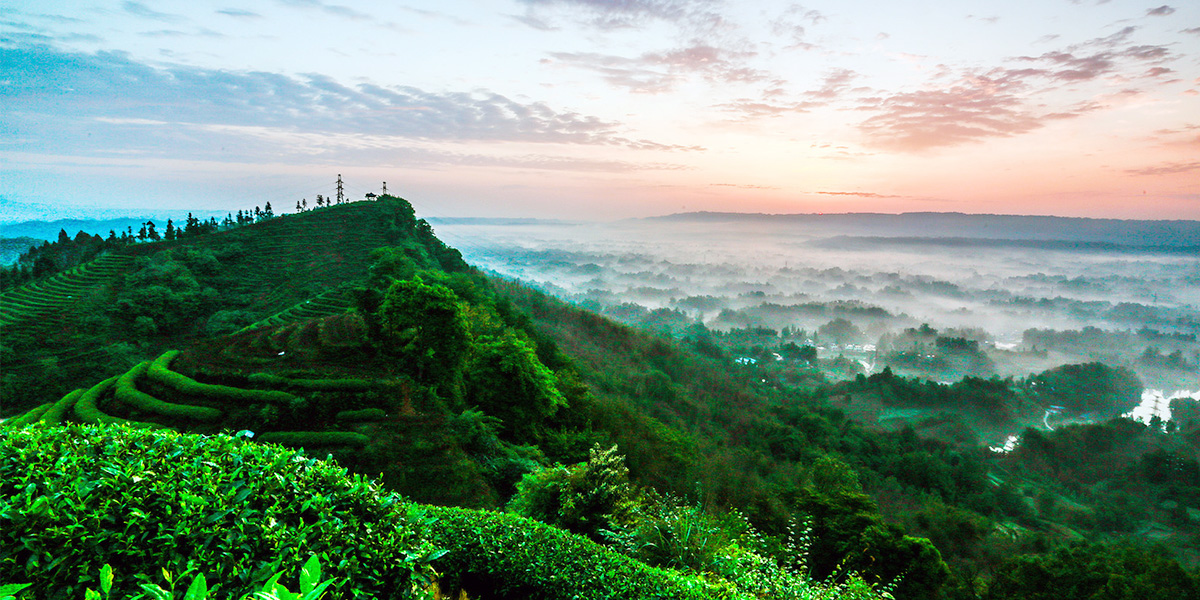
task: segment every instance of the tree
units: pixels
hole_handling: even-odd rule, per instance
[[[274,217],[273,209],[269,201],[265,204],[262,213],[264,219],[270,219]]]
[[[172,220],[168,218],[167,226],[165,232],[165,239],[168,241],[172,241],[176,239],[177,233]]]
[[[161,238],[160,234],[156,231],[156,227],[153,221],[146,222],[147,236],[150,241],[159,241]]]
[[[419,278],[414,280],[396,281],[388,288],[379,311],[380,317],[382,350],[386,353],[401,357],[404,364],[414,366],[418,381],[434,386],[447,382],[459,370],[465,359],[470,344],[466,321],[459,306],[459,299],[453,291],[442,285],[427,285]]]
[[[1075,600],[1092,599],[1131,600],[1170,600],[1199,597],[1200,593],[1200,578],[1188,572],[1162,548],[1128,545],[1085,544],[1059,549],[1044,555],[1023,555],[1012,557],[1000,566],[982,597],[988,600]]]
[[[485,412],[502,420],[509,435],[521,439],[528,439],[536,433],[539,425],[567,403],[556,387],[555,376],[538,358],[531,342],[519,336],[510,328],[497,335],[482,335],[467,366],[467,401],[478,406]]]
[[[544,467],[524,476],[509,507],[511,511],[599,541],[602,539],[601,530],[611,530],[631,522],[636,504],[636,489],[629,483],[627,466],[615,446],[604,450],[597,443],[589,451],[588,461],[571,466]]]
[[[70,237],[66,232],[65,229],[60,229],[56,243],[64,245],[68,244],[72,241]]]

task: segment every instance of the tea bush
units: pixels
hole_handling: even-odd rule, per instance
[[[153,380],[181,393],[214,399],[241,402],[246,404],[261,402],[279,404],[286,404],[297,398],[287,392],[245,389],[202,383],[170,370],[170,363],[180,352],[176,350],[165,353],[153,361],[146,374]]]
[[[275,443],[283,445],[296,447],[309,446],[344,445],[364,446],[371,440],[368,436],[356,432],[334,431],[287,431],[285,432],[267,432],[258,436],[259,441],[265,443]]]
[[[98,566],[108,563],[116,567],[112,598],[126,598],[141,590],[141,584],[161,582],[163,570],[180,575],[196,567],[220,588],[220,597],[236,597],[255,590],[281,569],[294,574],[309,556],[322,553],[333,558],[328,575],[346,582],[336,595],[342,598],[408,598],[432,581],[427,564],[437,549],[414,535],[414,525],[427,520],[422,509],[335,465],[307,457],[302,453],[226,436],[210,437],[116,427],[73,426],[69,427],[6,429],[0,441],[0,581],[33,583],[22,598],[82,600],[86,588],[95,588]]]
[[[151,361],[143,361],[118,378],[114,392],[117,399],[141,410],[159,415],[204,421],[210,421],[218,419],[222,416],[222,412],[215,408],[199,406],[169,403],[163,401],[137,389],[136,381],[144,376],[149,368]]]

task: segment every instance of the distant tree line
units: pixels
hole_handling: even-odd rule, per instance
[[[164,230],[160,232],[156,223],[152,220],[145,221],[136,232],[132,225],[120,233],[110,229],[107,238],[79,231],[73,239],[61,228],[56,241],[45,241],[41,246],[33,246],[19,257],[16,263],[6,269],[0,268],[0,290],[5,290],[79,265],[94,259],[102,254],[139,243],[168,242],[196,237],[268,220],[276,217],[270,201],[263,206],[228,214],[222,221],[213,216],[206,220],[198,218],[189,212],[182,226],[177,226],[173,219],[168,219]]]

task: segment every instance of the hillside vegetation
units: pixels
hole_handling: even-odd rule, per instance
[[[52,568],[74,598],[108,562],[128,586],[148,576],[159,585],[157,563],[178,576],[193,565],[231,593],[245,593],[278,572],[295,573],[313,556],[377,548],[364,531],[336,533],[366,516],[343,517],[322,498],[348,486],[387,506],[376,517],[395,531],[406,571],[356,583],[347,565],[323,561],[345,597],[407,597],[433,588],[467,591],[469,598],[582,597],[768,597],[1020,598],[1037,577],[1070,580],[1100,555],[1124,557],[1102,587],[1143,565],[1184,573],[1183,590],[1197,579],[1180,565],[1197,527],[1189,510],[1200,505],[1200,481],[1170,479],[1169,473],[1194,471],[1195,429],[1161,430],[1126,421],[1026,435],[1020,451],[1000,456],[983,449],[962,415],[1003,428],[1051,403],[1081,412],[1118,414],[1139,384],[1129,372],[1097,364],[1056,368],[1023,381],[969,378],[950,385],[906,379],[889,371],[832,385],[818,373],[782,372],[771,364],[736,364],[701,326],[678,342],[633,329],[511,282],[487,277],[473,269],[399,198],[382,197],[166,242],[135,244],[5,292],[0,308],[3,348],[4,439],[10,509],[0,510],[16,532],[98,530],[96,540],[72,544],[72,558],[46,555],[54,537],[17,532],[3,544],[2,576],[34,582],[37,568]],[[206,526],[260,531],[270,519],[301,539],[279,559],[279,545],[247,553]],[[137,503],[160,501],[133,491],[159,481],[202,525],[200,534]],[[149,530],[161,546],[93,545],[130,522]],[[1149,522],[1166,524],[1163,551],[1124,542]],[[189,567],[166,540],[202,535],[205,557]],[[251,481],[247,469],[227,461],[305,466]],[[302,448],[372,478],[376,485],[278,446]],[[876,418],[885,409],[929,416],[915,423]],[[78,456],[103,457],[110,447],[119,457],[107,471]],[[1150,505],[1122,522],[1108,506],[1134,506]],[[91,515],[67,522],[41,523],[48,506],[52,515]],[[1140,598],[1155,597],[1148,580],[1128,588]],[[320,536],[351,536],[335,553]],[[87,490],[127,489],[119,502]],[[263,506],[278,506],[292,516],[266,516]],[[198,459],[224,453],[245,458]]]

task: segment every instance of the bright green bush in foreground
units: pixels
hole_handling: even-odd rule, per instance
[[[328,575],[348,582],[335,593],[340,598],[409,598],[429,582],[428,561],[437,549],[416,536],[417,526],[426,519],[421,509],[332,464],[291,451],[224,436],[209,437],[115,427],[7,428],[0,439],[0,582],[33,583],[22,598],[82,600],[85,588],[97,588],[96,577],[102,564],[114,565],[113,598],[125,598],[141,591],[141,583],[162,583],[162,570],[178,575],[197,567],[223,598],[253,592],[280,570],[296,574],[308,556],[323,553],[332,558]]]
[[[815,584],[755,554],[732,548],[720,558],[721,569],[703,574],[650,567],[580,536],[514,514],[414,505],[335,465],[275,446],[255,444],[242,437],[185,435],[165,430],[147,431],[120,426],[69,426],[0,430],[0,583],[33,584],[18,594],[22,599],[82,600],[87,590],[107,590],[107,598],[127,598],[165,583],[176,593],[145,597],[184,598],[202,574],[204,598],[237,598],[262,589],[277,573],[301,573],[300,583],[288,577],[274,580],[290,589],[313,589],[312,556],[325,556],[329,598],[427,598],[435,576],[452,595],[461,587],[477,598],[696,599],[822,598],[832,600],[877,600],[881,595],[855,576],[838,585]]]

